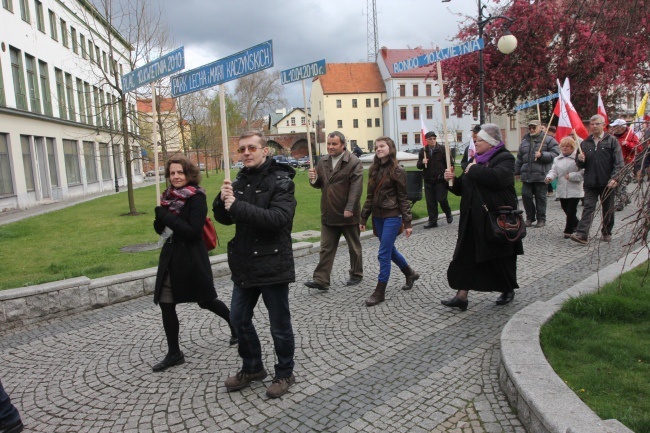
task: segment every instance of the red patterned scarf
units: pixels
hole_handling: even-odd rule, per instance
[[[170,187],[161,194],[161,206],[166,207],[172,214],[178,215],[181,211],[187,200],[198,193],[206,195],[205,190],[199,186],[189,186],[189,185],[182,188],[176,188]]]

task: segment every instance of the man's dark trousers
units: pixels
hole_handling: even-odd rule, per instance
[[[547,194],[547,185],[543,182],[522,182],[522,199],[526,215],[526,219],[530,221],[546,222]]]
[[[584,198],[584,204],[582,216],[577,228],[576,233],[588,238],[590,229],[592,224],[595,212],[599,199],[602,207],[603,223],[601,230],[602,235],[611,235],[615,220],[614,204],[615,200],[615,191],[607,187],[596,187],[594,188],[584,188],[585,193]]]
[[[330,286],[330,277],[340,238],[342,234],[347,241],[350,257],[350,267],[349,274],[352,279],[363,279],[362,250],[360,239],[360,231],[358,223],[353,225],[343,225],[339,226],[325,225],[321,225],[321,237],[320,260],[313,273],[313,280],[318,283],[326,287]]]
[[[447,217],[451,217],[451,209],[449,205],[447,197],[448,193],[445,183],[441,182],[429,182],[425,181],[424,184],[425,196],[427,207],[427,211],[429,219],[429,223],[433,225],[437,225],[438,217],[438,204]]]

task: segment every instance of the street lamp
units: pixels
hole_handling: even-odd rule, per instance
[[[484,89],[485,74],[483,54],[483,49],[479,49],[479,121],[481,125],[485,123],[485,112]],[[496,16],[488,15],[486,18],[483,14],[483,11],[486,6],[482,5],[482,1],[478,0],[478,17],[477,21],[478,29],[478,37],[483,39],[483,29],[488,23],[495,19],[507,19],[511,24],[514,20],[506,16]],[[502,54],[509,54],[515,50],[517,46],[517,40],[515,36],[511,34],[507,29],[497,43],[497,47]],[[452,0],[442,0],[443,4]]]

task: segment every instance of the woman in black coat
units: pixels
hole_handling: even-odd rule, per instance
[[[452,299],[440,301],[444,306],[456,307],[465,312],[468,306],[468,290],[501,292],[501,296],[496,300],[497,305],[505,305],[514,299],[514,289],[518,287],[516,273],[517,255],[523,254],[523,246],[521,240],[514,243],[499,244],[486,241],[485,224],[486,213],[483,204],[491,211],[500,206],[510,206],[516,209],[518,202],[514,186],[515,157],[504,147],[498,125],[492,124],[484,124],[475,141],[476,155],[469,162],[463,174],[456,179],[451,169],[446,170],[443,178],[447,180],[454,179],[450,192],[461,196],[459,230],[458,238],[452,261],[447,272],[448,281],[451,288],[458,291]]]
[[[155,208],[154,228],[161,237],[162,246],[156,280],[154,296],[154,302],[161,307],[163,324],[168,344],[168,353],[162,361],[153,366],[153,371],[157,372],[185,362],[184,356],[179,347],[179,323],[175,308],[178,303],[197,302],[200,307],[211,311],[228,322],[231,332],[230,345],[237,344],[237,338],[229,318],[230,313],[228,307],[218,299],[214,285],[212,271],[207,250],[202,237],[203,229],[208,211],[205,190],[199,186],[200,174],[198,167],[182,154],[169,159],[165,166],[165,175],[171,185],[161,196],[161,205]]]

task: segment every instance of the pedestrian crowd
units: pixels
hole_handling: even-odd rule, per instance
[[[233,285],[230,309],[217,296],[204,235],[208,213],[206,192],[200,185],[200,169],[185,156],[173,156],[164,167],[169,186],[155,209],[154,229],[160,236],[161,249],[153,300],[160,308],[168,349],[163,359],[151,367],[156,373],[186,362],[179,341],[179,322],[176,305],[192,302],[224,319],[230,328],[229,345],[237,346],[242,368],[223,383],[228,392],[240,390],[267,377],[260,340],[252,320],[260,296],[267,311],[276,359],[272,381],[265,394],[270,398],[281,398],[295,382],[294,369],[295,342],[289,302],[289,284],[296,281],[291,236],[296,204],[293,168],[270,157],[270,146],[261,132],[249,131],[239,137],[237,151],[243,166],[234,180],[225,180],[212,205],[214,219],[222,225],[235,225],[235,234],[226,247]],[[568,135],[557,142],[550,127],[547,132],[538,120],[531,121],[515,158],[505,147],[498,124],[475,126],[460,165],[460,175],[456,175],[453,162],[433,131],[425,134],[426,144],[418,154],[417,168],[422,171],[428,219],[424,229],[437,228],[439,205],[448,224],[454,223],[447,193],[460,196],[458,237],[447,271],[448,286],[457,293],[440,304],[463,311],[469,307],[469,291],[500,292],[495,304],[503,306],[513,301],[517,282],[517,256],[524,254],[522,238],[490,241],[488,214],[519,208],[514,180],[522,180],[523,224],[530,229],[546,226],[547,196],[555,194],[566,216],[563,237],[586,245],[598,203],[602,210],[601,241],[610,242],[617,208],[630,202],[625,186],[632,180],[643,180],[650,164],[644,152],[650,133],[640,141],[623,119],[617,119],[606,128],[604,117],[594,114],[589,121],[590,135],[583,141]],[[364,179],[358,148],[348,151],[344,134],[337,131],[327,134],[327,154],[308,172],[309,184],[321,192],[321,237],[319,262],[306,286],[326,293],[332,287],[330,278],[341,235],[347,242],[350,264],[346,286],[357,286],[364,278],[360,232],[372,226],[373,234],[379,238],[377,286],[364,304],[370,308],[384,302],[393,262],[405,277],[401,290],[411,290],[420,276],[394,244],[402,232],[408,239],[413,230],[411,208],[407,195],[406,171],[398,164],[396,144],[390,137],[379,137],[374,141],[375,154],[368,176],[365,202],[361,202]],[[24,429],[19,415],[0,382],[0,433],[17,433]],[[577,211],[580,200],[585,200],[581,217]]]

